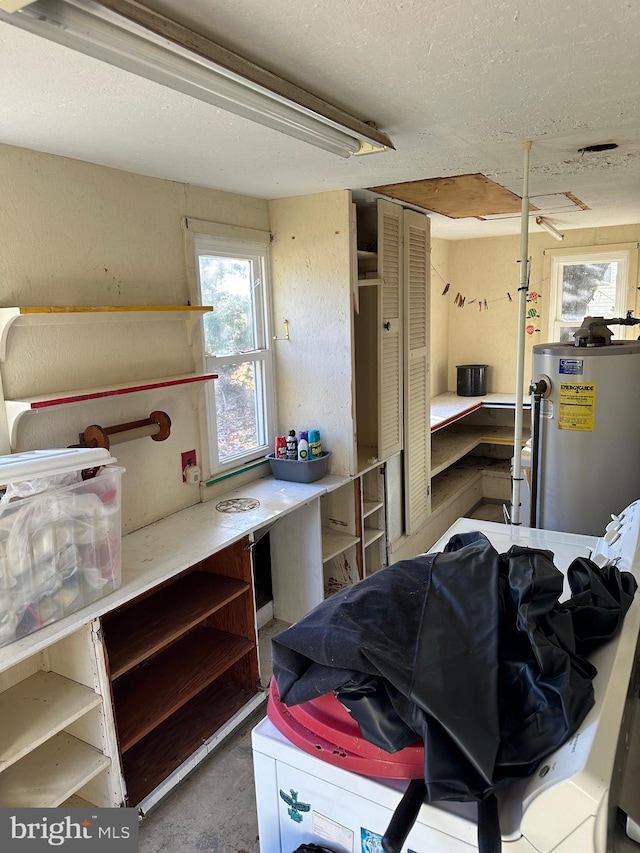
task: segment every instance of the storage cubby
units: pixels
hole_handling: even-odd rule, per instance
[[[90,625],[85,625],[73,634],[6,670],[0,676],[0,799],[0,807],[28,807],[49,808],[67,804],[75,798],[94,806],[105,807],[121,805],[124,797],[119,782],[118,762],[114,758],[114,744],[108,735],[111,730],[110,709],[104,705],[100,690],[100,677]]]
[[[359,511],[357,504],[359,497],[357,482],[350,482],[345,485],[328,493],[321,497],[322,550],[323,580],[325,597],[354,582],[361,577],[361,538],[358,533]]]
[[[111,679],[117,734],[129,804],[137,804],[172,773],[255,695],[259,676],[253,594],[248,540],[244,539],[195,564],[180,575],[103,617],[104,641]]]
[[[385,466],[379,465],[363,473],[360,479],[362,531],[363,563],[363,577],[368,576],[388,564],[386,529]]]

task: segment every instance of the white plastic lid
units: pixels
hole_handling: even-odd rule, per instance
[[[105,448],[63,448],[61,449],[33,450],[4,456],[0,456],[0,484],[26,481],[110,464],[116,461]]]

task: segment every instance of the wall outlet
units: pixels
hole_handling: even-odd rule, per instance
[[[197,465],[196,451],[194,449],[189,451],[181,453],[181,463],[182,481],[187,483],[187,478],[185,473],[186,467]]]

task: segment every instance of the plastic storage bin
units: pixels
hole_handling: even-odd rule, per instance
[[[330,454],[330,452],[323,452],[319,458],[305,461],[282,459],[276,459],[274,454],[270,454],[266,457],[269,461],[272,473],[275,478],[285,480],[303,483],[309,483],[317,481],[327,474]]]
[[[0,457],[0,484],[4,490],[0,502],[0,646],[22,637],[75,611],[116,589],[121,584],[121,476],[124,469],[114,465],[115,459],[103,448],[69,448],[60,450],[35,451]],[[82,471],[96,472],[95,476],[82,480]]]

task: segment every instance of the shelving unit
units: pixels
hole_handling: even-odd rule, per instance
[[[358,532],[359,510],[356,503],[359,498],[357,482],[350,482],[344,486],[328,493],[321,498],[322,550],[322,562],[324,593],[326,597],[358,580],[361,576],[362,554],[361,536]]]
[[[259,675],[254,608],[248,540],[243,539],[206,558],[175,578],[104,616],[102,620],[105,648],[111,680],[119,747],[130,806],[138,804],[185,761],[256,694]]]
[[[188,335],[190,343],[194,325],[199,315],[213,310],[213,306],[198,306],[152,305],[150,306],[29,306],[0,308],[0,361],[6,361],[9,333],[13,326],[55,323],[71,323],[97,321],[103,322],[119,320],[121,315],[125,314],[130,318],[135,320],[166,318],[172,316],[177,319],[186,320]]]
[[[4,772],[0,777],[0,800],[4,805],[14,807],[55,807],[61,805],[80,788],[109,766],[110,760],[102,753],[77,738],[63,732],[55,735],[38,748],[30,752],[20,763]]]
[[[362,575],[365,577],[372,574],[388,564],[386,506],[385,467],[384,464],[371,468],[362,474],[360,479],[363,561]]]
[[[212,310],[212,306],[59,306],[53,307],[37,306],[0,308],[0,361],[3,365],[7,359],[10,332],[18,327],[51,324],[122,321],[123,316],[136,321],[149,321],[168,318],[186,321],[187,338],[190,345],[195,324],[200,315]],[[60,391],[50,394],[4,399],[7,435],[2,438],[12,452],[16,447],[18,426],[23,414],[45,410],[49,408],[168,387],[208,381],[217,378],[217,374],[192,373],[165,377],[137,380],[125,383],[115,383],[105,386]]]
[[[510,488],[510,464],[514,443],[513,423],[515,400],[514,394],[490,394],[483,397],[466,398],[448,392],[433,399],[431,410],[431,499],[432,516],[438,518],[436,532],[441,528],[446,529],[454,518],[465,514],[485,497],[485,492],[491,491],[491,499],[507,499]],[[530,437],[530,430],[524,427],[522,438],[523,446]],[[487,486],[487,477],[493,478],[491,487]],[[525,410],[531,406],[525,402]]]
[[[109,712],[99,689],[98,662],[91,637],[92,625],[85,625],[73,634],[1,673],[0,714],[0,807],[56,807],[74,799],[96,806],[115,806],[123,803],[124,795],[118,782],[119,774],[112,761],[113,744],[107,733]]]
[[[101,697],[91,689],[53,672],[40,671],[0,694],[0,717],[2,724],[0,731],[0,773],[52,738],[81,716],[101,704]]]

